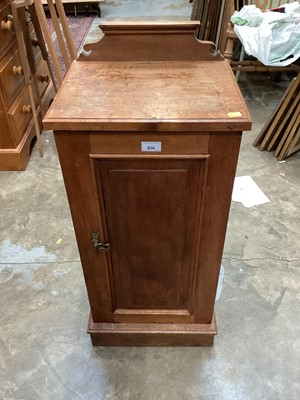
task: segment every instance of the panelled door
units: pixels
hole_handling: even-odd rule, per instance
[[[168,158],[158,158],[153,157],[133,159],[128,158],[94,159],[94,166],[103,230],[107,236],[107,247],[102,249],[107,251],[109,284],[111,296],[113,318],[114,322],[123,322],[128,318],[137,322],[173,322],[184,323],[193,321],[194,297],[196,289],[196,279],[198,260],[198,247],[201,230],[201,209],[205,186],[205,173],[206,159],[200,156],[192,159]]]

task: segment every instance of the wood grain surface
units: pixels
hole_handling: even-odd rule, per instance
[[[12,148],[4,149],[0,148],[0,171],[5,171],[14,170],[21,171],[25,169],[29,161],[30,155],[30,148],[31,142],[35,134],[35,130],[33,120],[31,120],[25,134],[24,134],[16,148]],[[42,126],[41,119],[40,117],[39,120],[40,126]]]
[[[96,322],[103,321],[107,322],[113,321],[112,310],[112,303],[109,286],[108,269],[108,258],[106,253],[97,254],[93,249],[91,242],[91,233],[99,231],[102,239],[108,239],[103,231],[103,223],[101,220],[97,196],[95,189],[89,154],[90,150],[89,136],[83,133],[70,133],[68,132],[55,135],[55,139],[67,192],[69,202],[84,273],[92,313],[93,317]],[[82,192],[83,196],[79,195]]]
[[[1,26],[7,26],[6,24],[8,20],[8,16],[12,14],[11,6],[9,0],[5,0],[0,3],[0,54],[4,51],[15,38],[15,34],[13,30],[9,31],[4,28],[3,30]]]
[[[210,324],[170,324],[162,323],[158,324],[148,323],[120,323],[116,324],[108,323],[95,323],[90,315],[88,326],[88,332],[91,336],[93,345],[126,346],[200,346],[209,347],[213,345],[214,337],[217,333],[217,327],[214,315]]]
[[[154,61],[193,61],[197,60],[216,61],[220,61],[224,59],[216,49],[215,43],[200,41],[195,37],[195,32],[199,25],[199,22],[191,21],[169,22],[133,21],[124,22],[120,21],[110,22],[102,22],[99,27],[104,34],[101,39],[84,46],[85,52],[79,57],[79,61],[86,60],[86,53],[89,61]]]
[[[205,129],[214,130],[219,129],[231,131],[249,129],[252,123],[245,104],[239,90],[234,81],[230,67],[226,61],[216,62],[75,62],[74,62],[58,94],[44,120],[45,128],[57,130],[66,129],[85,129],[87,123],[90,130],[151,130],[155,131],[160,129],[169,130],[201,130]]]
[[[9,107],[16,95],[20,87],[24,81],[24,77],[22,71],[21,63],[20,56],[18,50],[17,45],[14,45],[6,55],[0,62],[0,87],[4,102],[5,106]],[[14,74],[14,67],[21,67],[19,70],[19,74]]]
[[[193,279],[197,262],[195,258],[195,232],[200,229],[200,222],[197,216],[197,207],[201,202],[201,192],[198,187],[204,188],[204,168],[205,160],[154,160],[132,160],[115,159],[105,161],[95,160],[95,168],[99,183],[102,185],[103,201],[105,205],[104,216],[107,222],[108,234],[111,245],[112,273],[117,308],[126,309],[143,309],[183,310],[185,315],[191,310],[194,302]]]
[[[10,125],[12,126],[14,133],[14,137],[17,144],[19,143],[29,123],[32,118],[32,112],[28,108],[28,112],[25,113],[22,108],[30,105],[30,98],[27,86],[24,86],[15,100],[8,110],[7,114],[9,119]]]
[[[109,134],[105,133],[90,133],[91,153],[95,155],[100,154],[102,158],[106,154],[124,154],[137,155],[141,154],[141,141],[160,142],[161,144],[161,155],[175,155],[179,148],[181,156],[185,154],[190,156],[193,154],[197,155],[202,154],[207,154],[209,141],[209,132],[198,132],[191,134],[190,133],[178,134],[178,132],[157,133],[149,132],[137,132],[133,135],[130,133],[126,133],[110,132]]]

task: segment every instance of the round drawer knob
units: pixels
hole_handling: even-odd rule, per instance
[[[10,20],[6,21],[1,21],[1,28],[3,32],[13,32],[13,22]]]
[[[39,43],[37,38],[36,37],[32,39],[31,42],[34,48],[35,47],[39,46]]]
[[[13,66],[13,74],[16,76],[20,75],[19,76],[23,75],[23,70],[22,66]]]
[[[40,77],[40,81],[43,82],[47,82],[48,83],[49,82],[49,78],[48,74],[41,74]]]
[[[28,114],[32,113],[32,106],[30,105],[24,105],[22,110],[24,114]]]

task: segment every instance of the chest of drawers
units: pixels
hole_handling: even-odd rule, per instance
[[[35,131],[28,90],[27,86],[25,85],[19,51],[16,39],[10,1],[8,0],[1,0],[0,3],[0,170],[25,170],[30,157],[30,146],[32,141],[35,136]],[[36,65],[36,75],[38,83],[38,88],[42,104],[40,106],[47,109],[54,96],[53,86],[49,79],[48,68],[46,63],[42,58],[40,50],[37,44],[34,30],[32,24],[29,28],[32,41],[34,54]],[[42,129],[41,117],[39,114],[39,121],[40,129]],[[37,93],[35,93],[36,105],[38,101]]]

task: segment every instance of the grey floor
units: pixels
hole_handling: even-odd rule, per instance
[[[282,83],[275,83],[267,74],[253,75],[243,73],[241,77],[240,85],[254,120],[253,132],[244,134],[239,161],[237,175],[250,175],[270,199],[270,203],[245,209],[241,203],[232,202],[231,210],[220,278],[216,310],[219,332],[213,348],[122,348],[103,347],[93,348],[86,331],[89,307],[62,177],[52,133],[46,131],[42,136],[45,154],[41,159],[35,147],[26,172],[0,172],[0,400],[47,400],[103,400],[123,399],[136,400],[165,399],[242,400],[246,399],[295,400],[300,398],[300,285],[299,274],[300,262],[299,245],[300,223],[299,209],[300,199],[300,158],[298,154],[279,164],[270,153],[260,152],[251,146],[253,141],[278,101],[288,82],[288,76]],[[135,4],[139,18],[162,17],[152,11],[153,1],[108,2],[103,8],[103,16],[109,18],[132,15]],[[186,0],[183,5],[167,15],[165,19],[188,18],[190,6]],[[168,7],[174,2],[158,2]]]

